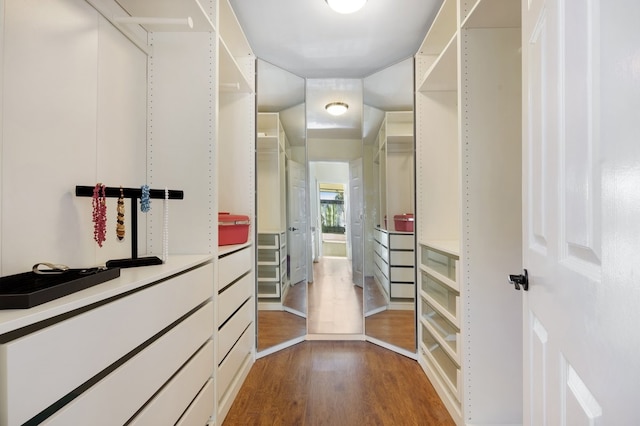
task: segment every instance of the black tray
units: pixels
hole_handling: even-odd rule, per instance
[[[91,268],[87,269],[71,269],[59,274],[46,273],[41,275],[33,272],[27,272],[0,278],[0,309],[13,309],[30,308],[90,287],[110,280],[120,276],[120,268],[110,268],[104,269]]]

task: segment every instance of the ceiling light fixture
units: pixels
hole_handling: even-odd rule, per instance
[[[362,8],[365,4],[367,0],[325,0],[330,7],[335,11],[339,13],[346,14],[352,13],[357,11]]]
[[[325,106],[325,108],[329,114],[336,116],[338,116],[344,114],[348,109],[348,104],[341,102],[331,102]]]

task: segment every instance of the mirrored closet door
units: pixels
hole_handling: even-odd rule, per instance
[[[262,60],[258,60],[257,69],[256,199],[257,211],[256,215],[257,305],[257,349],[259,353],[272,350],[303,340],[306,334],[307,301],[306,210],[305,129],[305,84],[304,79]]]
[[[411,354],[416,354],[415,281],[415,259],[414,214],[415,210],[413,72],[413,59],[409,58],[364,79],[364,130],[365,174],[367,178],[365,186],[366,224],[365,252],[369,255],[365,263],[365,332],[368,340]]]

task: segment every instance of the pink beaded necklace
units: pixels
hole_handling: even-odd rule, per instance
[[[103,243],[106,239],[106,223],[107,219],[106,214],[106,208],[105,185],[97,183],[93,191],[93,198],[92,202],[93,212],[94,234],[94,239],[100,248]]]

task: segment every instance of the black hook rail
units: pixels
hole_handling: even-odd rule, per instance
[[[130,212],[130,229],[131,251],[131,259],[125,259],[111,260],[107,262],[107,266],[129,267],[149,265],[163,263],[158,257],[138,258],[138,223],[137,219],[138,205],[137,200],[141,198],[142,194],[141,188],[109,187],[105,187],[105,198],[119,198],[121,194],[121,188],[123,198],[131,199]],[[95,186],[76,186],[75,193],[76,197],[93,197],[93,194]],[[165,189],[149,189],[149,199],[165,199]],[[168,190],[168,199],[180,200],[184,199],[184,192],[181,190]]]

